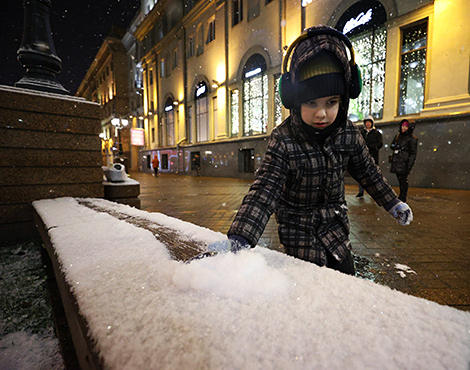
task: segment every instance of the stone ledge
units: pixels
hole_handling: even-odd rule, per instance
[[[140,183],[132,179],[127,179],[126,181],[120,182],[113,182],[105,181],[103,182],[104,190],[104,198],[108,200],[114,201],[118,203],[125,204],[135,207],[140,209],[140,200],[138,197],[140,194]]]

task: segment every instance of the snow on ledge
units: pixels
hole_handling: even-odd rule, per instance
[[[230,253],[185,264],[171,260],[163,244],[157,241],[150,232],[82,206],[73,197],[32,202],[46,226],[68,283],[72,286],[82,314],[89,324],[91,337],[95,338],[100,354],[109,368],[209,369],[307,369],[467,369],[470,362],[470,313],[404,294],[374,283],[301,261],[261,247],[235,254]],[[170,225],[185,235],[190,235],[207,243],[225,238],[222,234],[157,213],[150,213],[104,200],[91,200],[106,206]]]
[[[71,95],[66,95],[49,92],[38,90],[28,89],[5,85],[0,85],[0,91],[10,92],[36,96],[46,97],[58,99],[71,101],[79,103],[83,103],[95,105],[99,105],[99,103],[89,101],[84,98]]]

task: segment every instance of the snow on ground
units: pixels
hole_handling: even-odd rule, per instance
[[[73,197],[37,201],[33,204],[45,223],[66,277],[76,296],[81,312],[90,325],[90,335],[96,340],[100,354],[111,369],[159,368],[164,369],[222,368],[229,369],[302,369],[306,368],[327,369],[468,369],[470,361],[470,313],[462,311],[401,293],[380,285],[295,259],[274,251],[259,247],[236,254],[228,253],[186,264],[171,260],[164,246],[150,232],[82,206]],[[208,242],[224,239],[222,234],[159,214],[146,212],[102,200],[91,200],[119,210],[171,226],[182,234]]]
[[[35,369],[48,370],[60,370],[64,369],[63,361],[57,343],[57,338],[51,334],[35,334],[22,331],[8,334],[0,339],[0,368],[3,370],[31,370]]]
[[[407,277],[406,273],[411,274],[415,274],[417,273],[408,266],[403,264],[395,263],[395,269],[399,270],[396,272],[403,278]]]

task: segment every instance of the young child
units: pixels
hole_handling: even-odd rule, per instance
[[[411,209],[399,200],[370,155],[363,139],[356,126],[347,120],[351,78],[351,66],[343,39],[336,35],[337,31],[327,27],[315,27],[307,31],[314,35],[301,38],[293,50],[290,66],[289,76],[294,87],[290,100],[294,102],[288,118],[272,131],[265,156],[254,181],[239,210],[228,232],[228,240],[210,245],[209,251],[234,251],[255,246],[262,234],[271,214],[275,212],[281,245],[285,248],[286,254],[349,274],[355,274],[349,238],[349,224],[345,199],[344,173],[346,169],[375,200],[396,218],[401,225],[408,225],[412,219]]]

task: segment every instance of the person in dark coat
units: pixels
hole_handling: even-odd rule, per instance
[[[396,174],[399,184],[400,192],[399,199],[404,202],[406,202],[409,185],[408,177],[415,163],[417,154],[418,140],[413,134],[414,126],[409,120],[403,119],[400,123],[398,134],[394,138],[390,146],[393,152],[391,162],[391,167],[390,172]]]
[[[351,67],[346,48],[341,38],[327,33],[310,36],[296,40],[290,65],[290,77],[300,93],[295,94],[294,104],[289,117],[272,131],[264,159],[248,192],[227,234],[229,239],[209,245],[209,252],[235,252],[242,249],[256,246],[272,213],[276,215],[280,240],[287,254],[322,266],[326,266],[351,275],[355,274],[349,238],[349,223],[345,198],[344,174],[346,170],[363,186],[379,205],[384,207],[402,225],[408,225],[412,219],[412,211],[406,204],[398,200],[397,196],[374,162],[358,129],[347,117],[349,101],[349,86],[351,79]]]
[[[374,160],[377,165],[379,164],[379,151],[383,145],[383,140],[381,132],[376,129],[374,125],[374,121],[373,117],[369,115],[364,119],[363,123],[364,127],[360,129],[362,135],[366,142],[367,147],[371,156],[372,156]],[[359,183],[359,191],[356,197],[361,198],[364,194],[364,190]]]

